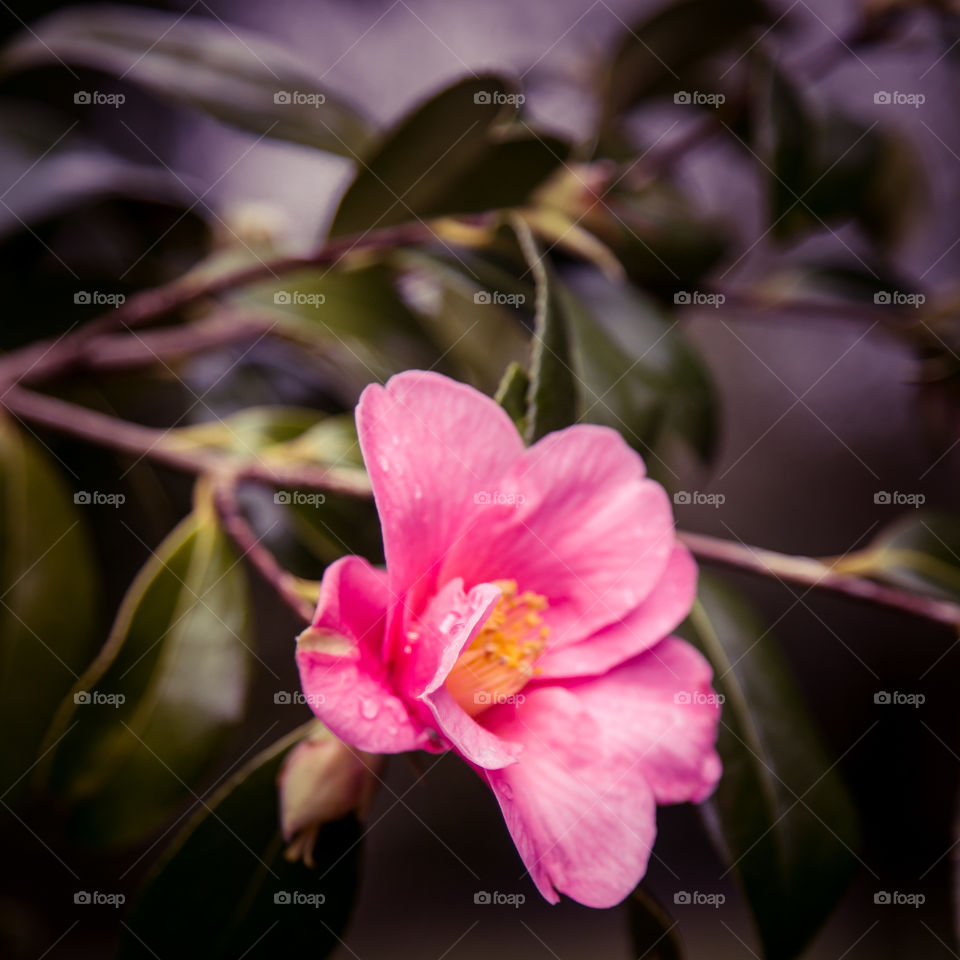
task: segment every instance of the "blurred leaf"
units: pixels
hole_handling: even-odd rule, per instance
[[[911,512],[882,531],[867,548],[840,558],[834,566],[841,572],[873,577],[913,591],[930,594],[954,602],[960,602],[960,516],[922,512]]]
[[[536,284],[535,325],[530,358],[525,440],[530,444],[552,431],[563,429],[577,420],[578,385],[571,364],[568,324],[555,293],[553,275],[548,261],[538,248],[529,226],[518,217],[513,222],[519,243]]]
[[[173,442],[186,440],[193,444],[243,456],[255,456],[275,445],[288,443],[298,438],[315,426],[323,417],[322,412],[308,409],[278,406],[247,408],[227,417],[171,431],[169,437]]]
[[[338,366],[359,388],[374,380],[383,380],[404,369],[436,366],[438,351],[417,319],[401,298],[396,286],[394,270],[384,263],[344,269],[312,269],[289,274],[280,279],[254,285],[235,296],[236,305],[273,315],[279,322],[278,330],[315,347],[336,360]]]
[[[440,354],[454,365],[460,377],[487,394],[496,388],[505,362],[524,359],[529,351],[529,335],[517,310],[527,305],[525,295],[498,289],[486,289],[477,281],[464,274],[470,264],[450,265],[439,259],[415,251],[396,257],[405,273],[404,290]]]
[[[715,796],[708,804],[708,826],[719,833],[718,844],[738,876],[754,915],[768,960],[790,960],[798,956],[838,903],[848,883],[855,864],[858,829],[855,809],[830,756],[826,753],[789,670],[768,630],[739,598],[718,583],[701,575],[698,600],[681,632],[704,652],[715,668],[714,687],[725,696],[718,741],[724,771]]]
[[[525,434],[527,408],[526,401],[530,388],[530,377],[520,363],[513,362],[508,367],[503,376],[494,399],[501,405],[514,422],[521,434]]]
[[[639,101],[647,97],[683,90],[689,86],[690,68],[704,59],[746,39],[751,28],[771,22],[770,11],[758,0],[732,0],[719,4],[711,0],[681,0],[666,6],[625,30],[608,69],[605,87],[604,112],[604,128]]]
[[[718,426],[718,399],[708,371],[677,325],[664,317],[651,302],[623,285],[612,284],[593,271],[580,269],[567,272],[565,285],[558,287],[569,325],[575,367],[583,392],[580,419],[617,428],[629,443],[643,453],[655,448],[664,435],[674,430],[705,462],[710,460],[715,452]]]
[[[833,223],[854,219],[870,239],[884,247],[899,240],[925,193],[923,173],[908,142],[893,132],[834,111],[817,116],[788,77],[770,60],[755,58],[763,74],[754,84],[761,102],[754,120],[757,150],[770,174],[771,216],[773,235],[789,240],[804,231],[825,229]]]
[[[196,787],[218,755],[227,734],[241,718],[248,679],[248,604],[246,579],[233,551],[204,504],[202,510],[184,520],[164,541],[136,577],[122,603],[110,635],[99,657],[79,680],[59,713],[56,726],[66,731],[53,757],[50,778],[52,791],[71,807],[70,832],[83,842],[104,845],[132,844],[157,828]]]
[[[216,19],[120,6],[102,5],[61,10],[35,24],[0,53],[0,75],[33,67],[66,64],[88,67],[143,86],[155,95],[199,108],[224,122],[259,135],[282,139],[353,158],[365,148],[371,132],[357,111],[331,92],[324,82],[287,49],[257,33],[239,30]],[[323,102],[298,99],[298,95],[324,98]]]
[[[119,952],[120,960],[178,956],[189,943],[189,953],[209,959],[269,957],[295,952],[319,960],[333,951],[345,929],[357,890],[361,846],[359,825],[352,817],[326,825],[320,832],[315,849],[316,869],[310,871],[301,861],[287,862],[280,832],[276,782],[285,755],[308,731],[310,724],[284,737],[231,778],[176,838],[150,876],[125,928]],[[294,901],[313,897],[313,903]]]
[[[517,118],[517,90],[500,77],[486,75],[467,79],[445,89],[403,119],[372,155],[367,158],[342,200],[329,232],[331,236],[356,233],[412,221],[516,207],[567,157],[568,145],[553,137],[537,133]]]
[[[633,893],[627,902],[634,953],[642,960],[683,960],[684,953],[676,923],[653,897],[640,886]]]
[[[10,804],[18,800],[29,780],[26,776],[37,757],[42,740],[60,702],[94,652],[93,637],[97,580],[92,546],[78,510],[74,507],[70,490],[43,454],[5,419],[0,419],[0,668],[0,718],[7,733],[0,763],[0,793]]]

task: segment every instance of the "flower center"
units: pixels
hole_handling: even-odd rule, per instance
[[[510,580],[494,581],[502,590],[502,596],[468,649],[460,656],[446,680],[447,689],[466,713],[473,716],[494,705],[513,702],[511,698],[535,675],[535,662],[544,650],[548,632],[539,613],[547,608],[546,598],[530,591],[517,594],[517,582]]]

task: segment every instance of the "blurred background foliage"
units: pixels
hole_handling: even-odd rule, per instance
[[[307,707],[283,708],[264,731],[265,708],[295,688],[291,644],[298,612],[239,559],[245,548],[223,516],[220,468],[234,473],[228,510],[277,561],[289,593],[309,604],[326,564],[349,552],[383,562],[374,506],[348,488],[325,490],[322,509],[243,475],[244,465],[329,472],[364,485],[351,409],[364,385],[410,367],[436,369],[498,397],[529,442],[578,420],[617,428],[669,490],[716,467],[723,419],[716,365],[689,333],[691,316],[713,308],[780,317],[799,311],[880,328],[912,362],[915,420],[950,489],[960,385],[956,287],[904,268],[903,243],[926,226],[932,199],[917,146],[894,125],[824,98],[816,81],[925,27],[952,66],[960,21],[950,4],[895,2],[854,7],[849,31],[790,58],[798,13],[751,0],[681,0],[639,15],[553,84],[587,103],[577,127],[542,123],[516,76],[482,71],[439,84],[387,121],[366,115],[311,62],[275,39],[203,12],[113,6],[19,9],[0,50],[0,284],[4,390],[17,381],[74,405],[151,429],[156,446],[217,465],[195,483],[142,452],[107,453],[14,407],[0,422],[2,697],[7,736],[0,781],[14,861],[41,861],[5,890],[0,925],[6,956],[38,956],[72,892],[98,882],[131,891],[123,925],[103,923],[62,955],[168,956],[189,940],[204,957],[269,955],[295,946],[325,956],[344,934],[359,881],[360,827],[352,817],[323,828],[313,871],[283,858],[274,785],[283,755],[311,729]],[[686,856],[729,865],[755,922],[754,954],[780,960],[801,956],[854,881],[860,896],[884,882],[870,866],[876,814],[863,806],[873,787],[846,788],[840,741],[821,728],[796,677],[798,654],[781,651],[765,620],[736,594],[737,582],[704,577],[700,600],[684,629],[714,663],[726,702],[720,745],[726,773]],[[167,162],[181,109],[261,140],[336,159],[343,176],[325,191],[329,215],[295,217],[257,199],[228,207],[204,199],[232,170],[227,161],[212,184]],[[952,502],[943,513],[912,514],[837,562],[836,570],[960,602],[960,534]],[[679,168],[701,153],[754,196],[755,229],[708,208]],[[682,956],[674,922],[645,889],[629,902],[634,956]],[[307,911],[276,911],[272,894],[284,888],[324,892],[323,924]],[[940,944],[955,943],[946,893],[924,917]],[[137,292],[167,285],[173,308],[136,314]],[[75,496],[92,490],[124,498],[108,521]],[[934,940],[897,927],[896,937],[920,956]],[[51,881],[59,902],[23,909]],[[953,809],[947,798],[937,810],[937,839]],[[652,877],[662,896],[676,881]],[[79,341],[66,363],[49,364]],[[336,258],[315,255],[340,242]]]

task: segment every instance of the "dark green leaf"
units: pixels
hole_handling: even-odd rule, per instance
[[[514,422],[521,433],[525,433],[525,421],[527,410],[526,400],[530,389],[530,379],[526,371],[519,363],[513,362],[508,367],[504,374],[495,396],[495,400],[501,405]]]
[[[932,594],[943,599],[960,602],[960,518],[954,515],[915,512],[903,517],[878,535],[867,549],[853,553],[840,560],[836,568],[845,572],[874,577],[914,591]]]
[[[640,960],[682,960],[684,953],[676,923],[653,897],[641,887],[638,887],[627,901],[634,952]]]
[[[626,30],[613,56],[606,82],[605,114],[608,122],[644,98],[659,94],[682,91],[689,86],[691,66],[745,38],[752,27],[769,22],[771,18],[766,6],[758,0],[729,0],[723,4],[711,0],[683,0],[666,6]]]
[[[71,493],[47,458],[6,419],[0,419],[0,658],[0,719],[7,733],[0,763],[0,794],[10,803],[22,795],[44,735],[60,702],[94,653],[95,567],[90,541],[78,510],[73,506]]]
[[[306,728],[294,732],[262,753],[220,789],[175,840],[153,872],[126,926],[119,953],[121,960],[179,956],[189,943],[189,954],[207,959],[272,957],[293,952],[319,960],[331,953],[346,926],[358,884],[360,828],[352,818],[329,824],[320,831],[315,850],[316,869],[286,861],[278,824],[277,779],[285,754],[308,732]],[[316,905],[293,901],[311,897]]]
[[[699,598],[682,632],[710,658],[716,672],[714,686],[725,698],[718,741],[724,772],[715,796],[708,805],[708,826],[719,831],[718,843],[738,877],[753,911],[768,960],[789,960],[798,956],[839,901],[855,866],[858,835],[856,812],[831,757],[827,754],[772,636],[747,606],[718,583],[701,575]]]
[[[55,727],[65,731],[53,756],[49,782],[54,793],[69,806],[71,832],[82,841],[104,845],[132,843],[158,827],[197,786],[220,751],[225,738],[242,716],[248,676],[248,597],[242,566],[206,506],[182,522],[165,540],[137,576],[124,599],[105,647],[90,669],[79,680],[61,710]]]
[[[518,240],[536,285],[535,323],[530,364],[525,440],[530,444],[552,431],[562,429],[574,423],[577,417],[578,387],[571,363],[568,324],[554,290],[554,280],[549,263],[539,250],[529,227],[518,218],[513,221]]]
[[[668,321],[651,302],[623,285],[612,284],[594,271],[578,270],[567,273],[569,285],[557,285],[570,329],[575,366],[583,392],[581,419],[618,428],[632,445],[643,453],[656,446],[666,432],[675,431],[704,460],[709,460],[715,450],[717,427],[717,398],[710,376],[674,321]]]
[[[405,118],[367,160],[344,195],[330,230],[331,236],[356,233],[412,221],[516,207],[566,158],[568,146],[555,138],[535,133],[529,126],[516,120],[518,91],[506,81],[493,75],[467,79],[447,88]]]
[[[260,35],[237,29],[215,19],[183,16],[179,13],[105,5],[93,7],[69,8],[47,17],[22,34],[0,54],[0,75],[42,65],[70,64],[92,68],[140,85],[157,95],[201,109],[222,121],[257,134],[290,141],[352,158],[365,149],[370,134],[365,120],[284,47]]]

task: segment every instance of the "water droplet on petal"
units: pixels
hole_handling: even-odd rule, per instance
[[[378,463],[381,469],[385,472],[389,472],[389,462],[386,457],[382,455],[378,457]]]
[[[414,498],[417,500],[421,500],[423,497],[423,492],[422,488],[420,484],[416,484],[414,488]]]
[[[360,706],[360,712],[363,717],[368,720],[372,720],[375,719],[379,711],[379,704],[374,699],[362,699]]]
[[[506,782],[501,782],[500,787],[500,791],[503,797],[509,800],[513,799],[513,791],[511,786]]]

